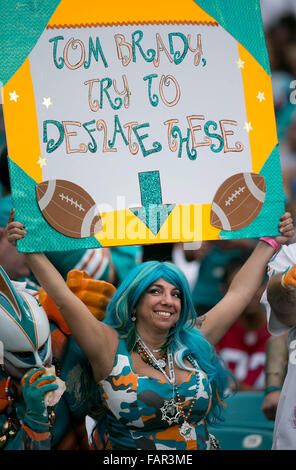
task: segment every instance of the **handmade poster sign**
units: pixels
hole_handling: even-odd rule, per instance
[[[62,0],[28,56],[4,85],[4,111],[9,153],[13,198],[17,218],[26,224],[28,235],[18,244],[21,251],[66,250],[81,247],[123,245],[228,238],[244,238],[276,235],[279,218],[284,211],[283,195],[270,73],[261,19],[259,0],[250,0],[246,3],[235,0],[203,0],[123,2],[118,0],[104,3],[93,0],[83,4]]]

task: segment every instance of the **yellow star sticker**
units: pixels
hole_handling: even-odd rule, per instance
[[[250,122],[246,122],[244,128],[248,133],[253,129]]]
[[[258,91],[258,93],[256,97],[260,102],[261,102],[266,99],[264,95],[264,92],[262,92]]]
[[[41,169],[43,166],[46,166],[46,159],[47,158],[43,157],[40,156],[39,160],[36,162],[40,165]]]
[[[42,103],[47,109],[53,104],[50,97],[46,98],[43,98],[43,102]]]
[[[18,97],[19,99],[19,94],[18,96],[14,90],[12,93],[9,93],[10,97],[10,101],[14,101],[17,102]]]
[[[239,69],[240,67],[240,69],[244,68],[244,66],[245,62],[243,61],[239,58],[239,59],[236,63]]]

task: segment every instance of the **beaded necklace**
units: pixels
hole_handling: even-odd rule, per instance
[[[195,390],[195,394],[192,400],[188,411],[186,415],[183,408],[185,401],[182,404],[177,384],[176,387],[175,385],[177,401],[181,415],[183,420],[182,424],[179,428],[179,433],[183,436],[185,440],[192,440],[194,433],[194,428],[188,421],[191,414],[198,395],[199,390],[200,376],[198,369],[199,368],[197,363],[192,356],[188,355],[187,359],[194,368],[195,370],[196,385]]]
[[[18,398],[18,393],[17,388],[11,376],[8,376],[6,380],[4,389],[8,405],[5,412],[7,419],[3,424],[1,428],[0,439],[0,450],[4,448],[7,445],[9,438],[13,439],[19,430],[21,426],[21,424],[17,416],[16,410],[14,405],[14,401]],[[48,416],[49,427],[50,432],[56,419],[56,415],[53,406],[50,406]],[[56,365],[56,374],[59,375],[60,373],[60,369],[58,363],[53,359],[52,363]]]
[[[6,445],[9,438],[14,438],[20,428],[20,424],[16,414],[16,411],[13,405],[14,400],[17,396],[17,391],[15,386],[10,375],[8,377],[5,384],[5,392],[8,403],[8,405],[5,412],[7,419],[3,424],[1,430],[2,434],[0,437],[0,449],[3,449]]]
[[[200,379],[199,368],[197,363],[194,358],[190,355],[186,357],[195,370],[196,385],[195,390],[195,394],[193,400],[186,415],[183,408],[185,401],[181,403],[181,399],[178,387],[176,383],[175,376],[172,353],[169,349],[166,352],[169,368],[169,376],[163,368],[167,365],[162,363],[162,358],[157,360],[150,350],[145,344],[141,338],[137,335],[137,341],[135,350],[139,353],[141,357],[145,362],[161,372],[173,386],[173,397],[169,400],[164,400],[164,405],[159,409],[162,413],[162,420],[165,420],[169,426],[174,423],[180,424],[179,429],[180,435],[186,440],[190,440],[194,439],[194,426],[188,422],[188,420],[191,414],[198,395]],[[176,394],[177,401],[175,401],[175,390]],[[183,421],[180,423],[180,419]]]
[[[143,361],[157,370],[159,370],[159,367],[163,368],[166,366],[167,362],[167,350],[163,351],[162,352],[159,348],[158,350],[153,350],[153,352],[160,352],[158,360],[153,354],[156,362],[154,362],[154,361],[141,344],[139,340],[138,340],[135,345],[135,350],[140,356]]]

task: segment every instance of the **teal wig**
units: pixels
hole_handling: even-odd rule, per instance
[[[224,398],[229,381],[229,374],[216,354],[215,350],[199,331],[195,328],[197,321],[197,317],[194,307],[188,282],[182,271],[175,265],[168,262],[148,261],[137,266],[130,271],[128,275],[118,288],[108,305],[104,322],[117,330],[120,338],[124,338],[129,351],[133,350],[136,340],[135,322],[131,320],[132,313],[141,296],[151,284],[161,278],[175,286],[181,292],[181,312],[177,322],[168,335],[166,346],[169,346],[179,367],[189,370],[193,369],[184,364],[184,359],[189,353],[193,355],[200,367],[207,375],[211,383],[213,393],[211,410],[207,418],[210,423],[221,419]]]

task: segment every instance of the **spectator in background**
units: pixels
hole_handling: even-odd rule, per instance
[[[1,193],[0,192],[1,197],[11,196],[10,195],[10,183],[8,167],[7,152],[7,146],[3,145],[0,152],[0,173]]]
[[[289,59],[289,49],[292,45],[296,43],[296,19],[295,15],[291,14],[287,14],[282,16],[273,24],[267,29],[266,33],[267,43],[272,46],[273,55],[270,58],[270,66],[273,71],[278,70],[286,71],[291,74],[291,71]]]
[[[279,143],[280,157],[283,176],[283,183],[286,199],[286,206],[294,218],[296,214],[296,206],[295,202],[296,196],[295,182],[296,166],[296,158],[295,154],[296,146],[296,106],[291,98],[293,90],[295,90],[296,70],[296,4],[294,0],[261,0],[261,8],[267,48],[270,65],[276,123]]]
[[[92,378],[92,372],[88,361],[73,338],[67,325],[61,316],[57,308],[44,292],[39,291],[39,302],[34,298],[37,292],[33,293],[24,282],[12,282],[0,268],[0,280],[1,292],[5,294],[0,297],[0,340],[4,346],[4,362],[0,368],[0,449],[11,450],[89,450],[85,419],[90,414],[96,418],[96,411],[101,412],[95,401],[97,387]],[[105,307],[116,289],[110,284],[83,277],[83,272],[71,271],[68,285],[99,321],[105,317]],[[66,390],[57,404],[53,407],[45,407],[44,400],[47,385],[38,380],[45,367],[55,365],[56,374],[66,383]],[[11,272],[16,270],[13,266],[19,253],[13,258],[8,258]],[[74,286],[72,281],[74,276]]]
[[[19,280],[27,277],[31,274],[26,262],[24,254],[18,252],[15,246],[11,245],[8,241],[5,233],[5,229],[10,211],[12,206],[12,200],[10,192],[10,186],[7,157],[7,147],[3,145],[0,155],[0,182],[2,193],[0,196],[0,264],[12,280]]]
[[[295,20],[289,18],[289,21],[283,19],[267,32],[266,37],[266,42],[272,76],[271,74],[273,93],[273,97],[278,137],[280,144],[285,138],[292,119],[295,113],[295,106],[291,101],[291,84],[296,77],[295,73],[295,65],[293,65],[293,56],[292,51],[296,44],[295,37],[295,33],[291,31],[295,28]]]
[[[277,450],[295,450],[296,446],[296,432],[295,409],[296,395],[295,388],[296,366],[295,355],[296,325],[295,304],[296,300],[295,296],[296,282],[296,244],[292,243],[282,249],[272,258],[268,264],[268,273],[269,279],[266,290],[261,298],[266,310],[268,329],[273,336],[279,341],[272,343],[272,350],[269,351],[269,359],[276,354],[278,363],[274,372],[281,372],[276,382],[269,382],[270,387],[275,387],[279,390],[273,390],[280,392],[278,405],[276,411],[272,449]],[[280,389],[283,382],[283,389]]]
[[[181,269],[184,273],[188,281],[190,287],[191,293],[193,289],[198,277],[201,264],[203,259],[209,251],[211,245],[210,242],[204,241],[202,243],[200,242],[186,244],[182,243],[178,243],[174,244],[172,251],[172,259],[173,263]],[[190,248],[187,246],[190,245]]]
[[[270,65],[273,93],[277,131],[280,144],[286,137],[290,124],[295,113],[295,104],[291,102],[291,84],[296,78],[296,63],[295,58],[296,36],[296,19],[294,15],[281,16],[277,21],[272,22],[266,30],[266,42]],[[295,2],[293,1],[295,13]],[[291,9],[287,12],[291,12]]]
[[[276,70],[272,72],[272,82],[273,94],[274,106],[277,130],[278,137],[280,144],[285,140],[290,125],[295,114],[295,104],[292,103],[290,99],[292,90],[291,85],[294,79],[292,75],[285,71],[280,70]]]
[[[275,421],[276,414],[281,392],[287,372],[288,362],[288,352],[287,334],[277,336],[271,336],[266,343],[266,354],[265,377],[265,388],[264,399],[262,405],[262,411],[268,420]]]
[[[287,206],[293,217],[295,220],[296,212],[296,114],[295,114],[287,130],[285,139],[281,142],[280,151],[281,163],[284,187],[287,198]]]
[[[253,391],[264,390],[265,386],[265,377],[264,373],[265,361],[266,356],[265,351],[266,342],[270,336],[267,330],[266,323],[266,315],[265,310],[261,307],[260,302],[261,297],[265,288],[265,282],[263,282],[253,298],[239,318],[216,345],[216,350],[223,359],[237,381],[238,391]],[[222,292],[223,296],[227,291],[232,280],[248,256],[246,254],[241,258],[236,258],[229,261],[225,267],[225,272],[223,277]]]
[[[244,252],[244,250],[255,246],[255,242],[252,240],[234,240],[230,241],[226,240],[219,240],[208,242],[208,251],[202,259],[197,279],[192,291],[193,301],[199,317],[209,310],[223,298],[221,287],[224,271],[225,264],[232,259],[241,257]]]
[[[292,16],[296,16],[296,4],[294,0],[260,0],[260,4],[261,8],[263,24],[265,30],[268,30],[278,22],[279,18],[292,15]]]
[[[0,156],[0,205],[1,203],[0,210],[0,226],[5,228],[8,218],[8,216],[12,206],[12,200],[9,175],[7,153],[7,146],[5,145],[1,147]]]
[[[163,262],[166,261],[172,261],[172,254],[173,244],[171,243],[163,243],[159,244],[158,243],[154,244],[148,244],[143,246],[143,262],[147,261],[156,260]]]
[[[282,141],[280,149],[281,149],[281,163],[283,175],[284,178],[288,178],[290,174],[291,175],[296,175],[296,113],[291,120],[286,132],[286,138]]]
[[[0,85],[0,151],[2,148],[2,146],[6,145],[6,138],[4,124],[4,119],[2,110],[1,99],[1,82]],[[1,193],[1,183],[0,185],[0,195]]]

